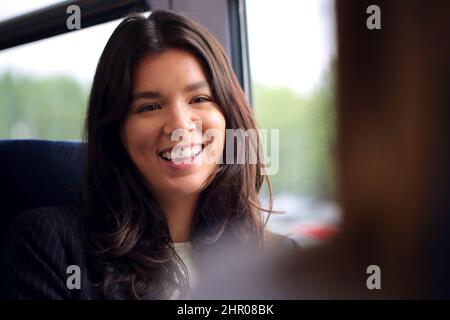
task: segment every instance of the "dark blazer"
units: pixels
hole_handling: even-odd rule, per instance
[[[45,299],[60,300],[73,299],[78,300],[105,299],[98,288],[94,286],[89,273],[85,247],[86,233],[87,228],[83,222],[81,209],[70,207],[43,207],[20,213],[13,221],[8,229],[1,254],[0,277],[0,298],[5,299],[24,299],[41,300]],[[292,253],[292,249],[299,249],[293,240],[283,236],[274,235],[271,239],[273,246],[278,252],[281,247]],[[69,289],[67,283],[68,279],[73,273],[67,268],[72,265],[79,266],[81,274],[81,289]],[[222,252],[219,252],[219,257],[227,261],[228,257],[224,258]]]
[[[47,207],[30,210],[18,215],[13,221],[6,234],[1,256],[0,277],[0,291],[2,299],[84,299],[101,299],[102,296],[89,279],[84,248],[85,230],[81,222],[79,209],[68,207]],[[68,289],[67,280],[74,272],[66,269],[71,265],[77,265],[80,269],[81,288]]]

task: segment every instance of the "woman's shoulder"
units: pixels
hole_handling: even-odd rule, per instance
[[[9,299],[88,299],[96,297],[97,292],[93,289],[88,276],[89,272],[86,261],[86,253],[84,243],[85,239],[83,223],[81,218],[83,213],[80,209],[72,207],[42,207],[22,212],[14,218],[9,227],[3,242],[0,264],[0,296]],[[71,290],[67,281],[71,275],[74,271],[81,287]]]
[[[8,234],[15,233],[33,238],[40,237],[50,238],[55,237],[60,238],[63,242],[77,238],[81,238],[83,231],[84,233],[83,214],[83,210],[82,209],[70,206],[55,206],[51,207],[40,207],[24,211],[18,214],[12,221],[8,229]]]
[[[265,229],[264,236],[264,248],[271,250],[284,252],[289,253],[295,253],[302,250],[297,242],[293,239],[285,235],[279,234]]]
[[[39,207],[27,210],[20,213],[13,219],[12,223],[29,224],[35,224],[39,225],[43,223],[51,223],[53,226],[66,225],[72,224],[71,225],[80,223],[83,216],[83,210],[80,208],[72,206],[49,206],[45,207]]]

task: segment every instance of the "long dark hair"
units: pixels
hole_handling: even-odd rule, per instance
[[[87,243],[92,272],[106,298],[166,298],[170,296],[167,287],[173,285],[178,287],[183,298],[187,295],[189,289],[186,268],[175,252],[163,211],[147,188],[142,176],[132,162],[120,141],[120,130],[128,111],[132,86],[132,72],[139,61],[145,56],[163,52],[170,48],[182,48],[192,53],[205,68],[214,98],[225,117],[227,129],[258,129],[246,98],[233,72],[227,56],[218,41],[203,27],[183,15],[168,11],[155,11],[147,18],[140,15],[131,15],[125,18],[115,30],[106,45],[98,64],[91,91],[85,126],[86,154],[86,183],[83,196],[89,233]],[[261,174],[261,160],[256,164],[224,164],[219,167],[213,178],[202,192],[196,212],[191,238],[194,248],[211,247],[226,235],[243,243],[261,244],[264,234],[264,226],[259,198],[259,194],[265,176]],[[259,140],[256,147],[260,150]]]

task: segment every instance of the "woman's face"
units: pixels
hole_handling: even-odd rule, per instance
[[[190,195],[199,193],[204,182],[217,168],[223,153],[226,125],[224,116],[213,99],[212,93],[202,66],[193,55],[186,51],[178,49],[170,49],[160,54],[144,57],[137,65],[133,75],[132,99],[127,116],[121,129],[121,140],[127,152],[137,168],[145,178],[152,193],[159,197],[170,195]],[[205,137],[204,133],[209,130],[215,134],[213,139]],[[182,136],[182,142],[177,136]]]

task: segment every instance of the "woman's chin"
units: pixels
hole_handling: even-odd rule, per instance
[[[199,179],[194,179],[186,177],[185,179],[181,178],[177,179],[179,181],[169,183],[163,188],[160,189],[165,189],[168,194],[187,195],[191,195],[201,193],[202,183],[205,180]]]

